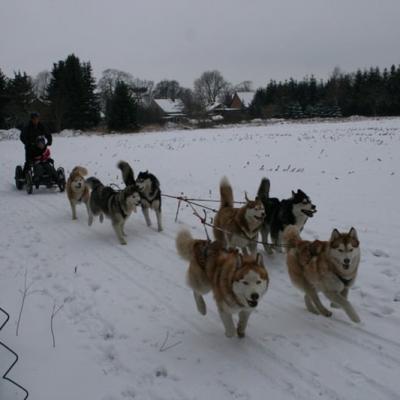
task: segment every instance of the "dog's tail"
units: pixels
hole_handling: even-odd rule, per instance
[[[87,169],[85,167],[79,166],[75,166],[71,172],[71,174],[78,174],[82,176],[86,176],[88,173]]]
[[[223,177],[220,184],[220,208],[229,207],[233,207],[233,203],[234,201],[232,188],[227,178]]]
[[[284,230],[283,235],[283,239],[286,244],[287,244],[289,249],[297,247],[298,243],[303,239],[301,239],[299,229],[294,225],[290,225]]]
[[[261,181],[258,191],[257,196],[263,203],[267,201],[269,197],[270,186],[270,182],[269,179],[264,177]]]
[[[195,241],[192,236],[189,230],[185,229],[182,229],[178,234],[176,238],[176,248],[178,252],[179,255],[184,259],[188,261],[192,260],[193,254],[193,246]]]
[[[135,181],[133,169],[131,167],[127,162],[123,161],[119,161],[117,165],[117,167],[121,170],[122,174],[122,178],[126,186],[135,185]]]
[[[92,190],[100,186],[103,186],[102,182],[98,179],[95,177],[90,177],[86,179],[86,182]]]

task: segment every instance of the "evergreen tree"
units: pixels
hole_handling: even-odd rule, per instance
[[[26,122],[30,112],[32,111],[32,104],[35,99],[33,88],[32,79],[25,73],[18,72],[14,74],[14,78],[8,81],[7,89],[8,103],[6,107],[6,112],[8,116],[10,126],[15,126],[19,127],[23,126]]]
[[[4,129],[7,127],[6,122],[7,113],[6,108],[9,101],[9,98],[7,88],[7,79],[0,69],[0,129]]]
[[[106,110],[106,115],[107,125],[110,130],[118,130],[116,131],[131,129],[135,127],[137,116],[137,105],[126,83],[118,81],[113,94],[107,103]]]
[[[80,129],[86,129],[97,125],[100,119],[100,109],[98,96],[95,93],[95,81],[92,75],[92,71],[90,63],[81,63],[78,57],[72,54],[65,61],[61,61],[53,65],[52,76],[48,90],[48,99],[50,103],[52,117],[58,131],[65,128]]]

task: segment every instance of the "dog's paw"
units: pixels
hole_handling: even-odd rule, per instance
[[[125,240],[120,240],[120,244],[123,245],[127,245],[127,241]]]
[[[269,255],[273,255],[274,253],[274,252],[271,246],[267,245],[264,245],[264,249],[267,254]]]
[[[72,216],[72,220],[77,220],[77,217],[76,216]]]
[[[100,214],[99,219],[101,224],[102,223],[103,223],[104,218],[103,214]]]
[[[89,217],[88,220],[88,226],[91,226],[93,223],[93,217]]]
[[[351,320],[355,323],[361,323],[361,321],[360,317],[356,314],[350,316]]]
[[[324,312],[322,314],[323,316],[328,317],[328,318],[332,316],[333,314],[332,312],[328,310],[324,310]]]
[[[163,228],[162,227],[158,227],[158,232],[162,232],[163,230]]]
[[[233,337],[237,334],[236,333],[234,330],[230,331],[231,330],[226,330],[225,332],[225,336],[229,338]]]
[[[246,334],[245,336],[245,331],[238,328],[237,331],[237,336],[242,339],[243,338],[245,338]]]

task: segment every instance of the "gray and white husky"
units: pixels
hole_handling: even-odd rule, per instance
[[[140,202],[140,196],[136,185],[130,185],[118,192],[109,186],[104,186],[100,180],[94,177],[90,177],[86,181],[91,188],[92,189],[89,201],[89,212],[88,225],[91,226],[95,216],[99,216],[100,222],[103,222],[104,216],[110,218],[114,229],[120,244],[124,245],[127,244],[125,237],[124,224],[132,212],[136,212]]]
[[[297,192],[292,191],[292,196],[288,199],[281,200],[269,197],[270,185],[269,179],[263,177],[258,190],[258,198],[260,198],[264,206],[266,213],[261,232],[263,242],[268,242],[269,235],[271,236],[272,244],[278,247],[278,251],[283,252],[285,244],[283,238],[283,233],[286,227],[290,225],[295,225],[298,229],[301,232],[307,220],[312,217],[317,212],[316,207],[312,202],[308,195],[298,188]],[[272,254],[272,246],[264,245],[266,252]]]
[[[149,214],[149,209],[154,210],[156,215],[158,228],[159,233],[163,230],[162,224],[161,201],[161,192],[159,180],[152,174],[147,171],[139,173],[137,179],[135,180],[133,171],[130,165],[124,161],[119,161],[118,166],[122,172],[123,180],[126,185],[136,185],[140,195],[142,211],[146,222],[147,226],[151,226],[151,222]]]

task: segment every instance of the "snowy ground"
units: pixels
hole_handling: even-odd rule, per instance
[[[364,322],[356,326],[338,309],[330,320],[305,312],[301,294],[289,282],[283,256],[265,257],[271,280],[269,291],[250,320],[245,340],[226,338],[211,296],[206,296],[210,312],[205,318],[197,313],[190,290],[185,285],[186,263],[175,254],[174,237],[182,226],[191,227],[196,237],[204,237],[204,232],[188,208],[181,210],[178,225],[174,221],[177,202],[166,198],[164,204],[164,233],[146,227],[141,214],[134,215],[127,223],[128,246],[119,245],[108,221],[88,227],[84,208],[79,208],[78,221],[72,221],[66,195],[40,188],[31,196],[14,188],[13,175],[16,163],[22,161],[23,149],[17,140],[0,141],[0,305],[11,314],[11,320],[0,332],[0,340],[17,351],[21,358],[9,376],[29,390],[31,400],[199,399],[344,399],[400,399],[400,314],[399,187],[400,119],[332,123],[286,124],[269,126],[108,136],[55,137],[52,149],[55,160],[69,172],[78,163],[107,183],[120,183],[121,179],[115,165],[120,158],[131,162],[136,172],[147,168],[159,177],[164,193],[217,198],[219,180],[223,174],[229,177],[238,200],[242,200],[245,190],[254,195],[262,176],[271,178],[273,196],[287,197],[292,189],[303,188],[318,207],[318,213],[306,226],[304,237],[326,239],[334,226],[342,230],[357,227],[362,245],[362,260],[358,281],[349,296]],[[23,399],[23,392],[14,391],[6,381],[0,379],[0,400]],[[25,273],[30,290],[23,310],[18,337],[16,328],[22,297]],[[54,318],[56,348],[52,346],[50,320],[53,304],[63,307]],[[0,375],[13,360],[0,348]]]

